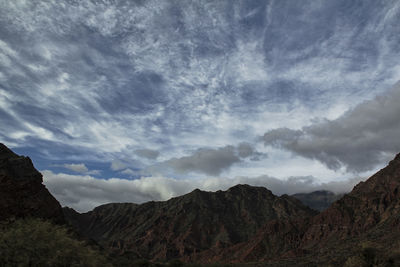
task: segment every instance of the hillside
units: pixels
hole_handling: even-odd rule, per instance
[[[299,266],[324,266],[329,264],[355,266],[400,266],[400,260],[400,194],[400,153],[390,162],[388,166],[381,170],[364,182],[359,183],[351,192],[332,204],[329,208],[314,217],[304,219],[275,221],[266,225],[250,240],[227,249],[221,250],[213,260],[217,261],[244,262],[267,262],[272,266],[280,266],[283,260],[290,266],[294,265]]]
[[[79,232],[120,253],[126,253],[147,259],[160,260],[178,258],[189,261],[201,252],[227,247],[249,240],[265,224],[270,221],[313,216],[316,212],[306,207],[297,199],[287,196],[277,197],[265,188],[245,185],[237,185],[226,191],[210,192],[195,190],[191,193],[162,202],[150,202],[140,205],[125,203],[117,203],[104,205],[96,208],[92,211],[84,214],[80,214],[64,208],[67,219],[78,228]]]

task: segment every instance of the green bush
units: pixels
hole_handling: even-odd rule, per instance
[[[167,266],[170,267],[181,267],[185,265],[179,260],[173,260],[169,262]]]
[[[31,219],[21,219],[11,223],[3,223],[0,228],[0,266],[110,266],[105,257],[98,252],[81,241],[77,240],[69,233],[67,228],[43,220],[30,218]]]
[[[387,255],[381,251],[372,246],[370,246],[363,244],[362,249],[358,254],[348,258],[344,265],[346,267],[386,267],[399,266],[400,260],[400,254],[396,251],[392,251]]]

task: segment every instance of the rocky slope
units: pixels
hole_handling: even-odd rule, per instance
[[[378,172],[367,180],[356,185],[352,191],[333,204],[325,211],[313,218],[309,227],[304,237],[303,243],[308,246],[318,244],[319,246],[324,242],[328,242],[333,239],[342,239],[359,235],[388,220],[392,221],[393,226],[398,230],[400,214],[400,153],[393,159],[388,166]]]
[[[33,217],[48,219],[58,223],[64,222],[64,219],[61,207],[58,201],[53,197],[42,183],[42,176],[34,167],[29,157],[19,156],[14,153],[3,144],[0,143],[0,221],[10,218]]]
[[[351,192],[332,204],[328,209],[311,218],[296,220],[291,219],[271,222],[267,224],[250,240],[224,250],[214,260],[218,261],[241,262],[267,262],[276,267],[284,259],[288,259],[287,265],[294,264],[298,266],[324,266],[328,264],[334,264],[341,266],[350,258],[363,253],[363,249],[381,250],[380,259],[375,259],[375,264],[381,260],[382,266],[398,266],[393,263],[400,264],[400,253],[396,254],[395,258],[390,258],[392,253],[400,252],[400,193],[400,154],[391,161],[387,167],[381,170],[364,182],[359,183]],[[356,264],[350,266],[362,266]]]
[[[278,197],[265,188],[245,185],[237,185],[226,191],[219,191],[214,193],[196,190],[186,195],[162,202],[150,202],[140,205],[124,203],[103,205],[86,214],[79,214],[70,209],[64,209],[67,220],[82,233],[119,253],[128,253],[134,257],[161,260],[177,258],[188,261],[207,261],[220,250],[248,240],[256,234],[262,226],[269,222],[286,220],[292,218],[305,218],[317,214],[299,201],[286,195]]]

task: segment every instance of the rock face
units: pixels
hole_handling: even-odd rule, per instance
[[[200,262],[204,262],[207,260],[210,262],[228,262],[233,263],[264,262],[274,260],[280,260],[281,258],[299,256],[298,249],[301,243],[302,238],[307,228],[307,223],[312,217],[303,217],[298,219],[294,218],[276,219],[268,222],[260,228],[254,236],[248,240],[228,247],[216,248],[212,250],[207,250],[194,257],[194,261]],[[259,265],[263,267],[267,265]]]
[[[333,239],[342,239],[350,237],[358,236],[362,234],[387,220],[393,221],[392,225],[398,228],[400,215],[400,153],[393,159],[388,166],[378,172],[367,180],[356,185],[352,191],[333,204],[326,210],[313,218],[307,231],[304,237],[303,243],[308,246],[327,242]]]
[[[274,220],[264,225],[252,239],[219,251],[217,256],[213,257],[214,261],[231,262],[278,262],[277,267],[283,259],[293,259],[288,265],[321,266],[334,262],[339,266],[343,264],[347,257],[354,256],[362,244],[372,243],[384,251],[396,251],[400,249],[398,240],[400,236],[400,154],[391,161],[387,167],[381,170],[364,182],[359,183],[351,192],[332,204],[328,209],[313,217],[295,219],[291,218],[280,220]],[[316,262],[317,258],[322,262]]]
[[[161,260],[177,258],[188,261],[192,260],[205,262],[211,260],[223,249],[247,241],[252,237],[266,224],[273,221],[280,221],[292,218],[302,218],[309,217],[318,213],[305,206],[298,200],[286,195],[278,197],[265,188],[245,185],[237,185],[226,191],[219,191],[214,193],[196,190],[186,195],[162,202],[149,202],[141,205],[131,204],[109,204],[98,207],[92,211],[84,214],[79,214],[69,209],[64,209],[67,220],[79,230],[79,232],[97,241],[102,245],[120,253],[129,253],[138,257],[156,260]]]
[[[333,192],[322,190],[318,191],[316,191],[309,193],[300,193],[292,195],[294,197],[298,199],[305,205],[315,210],[322,211],[326,209],[335,201],[343,197],[343,194],[334,194]]]
[[[59,203],[48,191],[42,183],[42,176],[34,167],[29,157],[18,156],[4,145],[0,143],[0,221],[10,218],[31,217],[36,217],[45,219],[49,219],[57,223],[62,223],[64,220],[61,207]]]

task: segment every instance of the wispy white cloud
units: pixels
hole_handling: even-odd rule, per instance
[[[387,90],[398,79],[400,50],[398,46],[399,3],[389,2],[379,5],[374,1],[368,1],[362,7],[347,3],[348,9],[341,8],[343,1],[323,2],[319,6],[312,1],[289,5],[284,1],[260,2],[204,1],[188,2],[132,1],[118,2],[80,1],[1,1],[0,7],[0,124],[5,126],[0,134],[0,141],[20,147],[29,146],[47,152],[42,154],[48,159],[67,160],[79,162],[90,160],[108,162],[112,159],[127,159],[126,166],[115,170],[145,168],[144,163],[164,162],[173,158],[190,157],[189,153],[206,147],[213,150],[245,141],[253,143],[256,137],[274,128],[284,127],[299,129],[311,124],[314,118],[334,120],[361,102]],[[159,152],[159,156],[144,152],[147,147]],[[242,163],[236,163],[223,170],[232,171]],[[60,153],[61,149],[48,149],[61,146],[70,153]],[[253,167],[257,163],[239,166],[243,169]],[[274,160],[263,158],[266,166]]]
[[[138,172],[133,170],[129,168],[122,170],[120,173],[127,175],[131,177],[136,176],[139,174]]]
[[[79,164],[64,164],[62,165],[63,167],[71,170],[76,172],[85,173],[89,171],[85,164],[81,163]]]
[[[89,175],[97,175],[101,174],[101,171],[99,170],[89,170],[85,164],[83,163],[72,163],[70,164],[66,163],[64,164],[54,164],[51,166],[57,167],[61,167],[72,171],[78,173]]]
[[[111,164],[110,168],[115,171],[119,171],[127,168],[127,164],[119,160],[113,160],[111,163]]]

